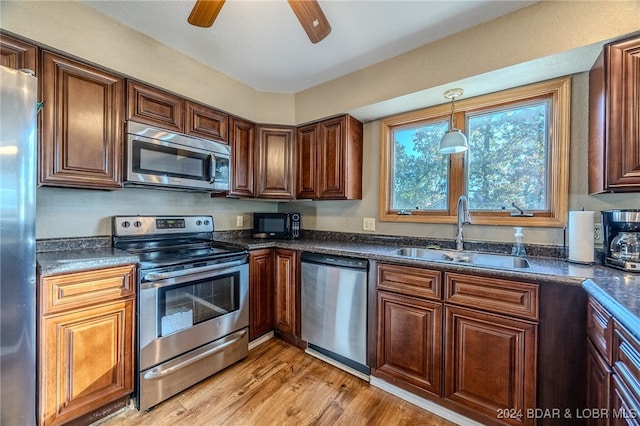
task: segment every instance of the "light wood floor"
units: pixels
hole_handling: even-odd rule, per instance
[[[123,426],[138,425],[161,426],[187,425],[191,426],[232,425],[414,425],[449,426],[454,424],[372,386],[366,382],[325,363],[274,337],[251,351],[246,359],[232,366],[162,403],[146,413],[133,410],[122,413],[99,426]]]

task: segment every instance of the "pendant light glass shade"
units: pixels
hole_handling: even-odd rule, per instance
[[[463,152],[468,149],[468,145],[466,136],[458,129],[452,128],[445,135],[441,140],[439,146],[439,153],[444,154],[451,154]]]
[[[458,129],[454,128],[454,100],[463,94],[463,89],[458,88],[456,89],[452,89],[445,92],[444,97],[451,100],[451,113],[449,129],[440,142],[438,152],[442,154],[451,154],[463,152],[468,149],[468,144],[466,136]]]

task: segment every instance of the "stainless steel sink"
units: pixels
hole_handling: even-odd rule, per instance
[[[504,255],[482,253],[463,251],[437,250],[408,247],[395,250],[394,254],[401,256],[427,260],[444,261],[494,267],[517,268],[527,268],[530,266],[528,260],[524,258]]]

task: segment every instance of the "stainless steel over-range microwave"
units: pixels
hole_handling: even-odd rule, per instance
[[[198,191],[221,192],[229,190],[231,160],[230,155],[231,151],[229,146],[223,143],[189,136],[134,122],[127,122],[126,168],[125,186],[135,186],[139,185],[159,187],[165,189],[182,189]]]

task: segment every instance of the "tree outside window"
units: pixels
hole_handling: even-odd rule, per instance
[[[566,222],[568,198],[568,169],[570,78],[563,78],[456,102],[456,121],[469,139],[469,150],[465,153],[446,155],[437,153],[439,141],[448,129],[448,109],[446,104],[388,118],[382,121],[380,215],[380,220],[416,222],[455,223],[457,198],[461,195],[468,195],[470,208],[474,213],[474,223],[533,226],[564,226]],[[516,211],[511,203],[532,213],[534,217],[512,217],[510,213]]]

